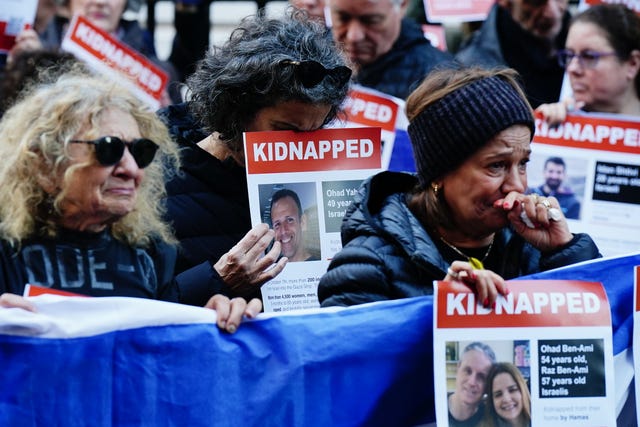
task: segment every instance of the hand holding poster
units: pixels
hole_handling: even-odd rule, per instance
[[[438,426],[457,425],[456,420],[471,426],[487,418],[529,420],[532,426],[573,426],[578,425],[615,426],[615,406],[613,376],[613,355],[610,312],[606,294],[601,283],[573,281],[508,281],[511,293],[506,297],[499,297],[494,308],[486,308],[478,304],[472,291],[461,283],[437,282],[434,310],[434,369],[436,398],[436,415]],[[507,406],[501,404],[501,399],[517,389],[519,395]],[[475,380],[465,379],[464,373],[474,369]],[[468,411],[475,395],[475,411]],[[458,405],[463,395],[467,406]]]
[[[289,260],[283,271],[274,279],[262,286],[262,293],[265,311],[282,311],[318,307],[317,285],[331,258],[341,249],[340,226],[343,217],[363,179],[379,171],[381,167],[381,145],[379,128],[364,128],[324,129],[312,132],[293,132],[289,131],[245,133],[245,153],[250,210],[253,225],[265,222],[273,228],[284,255]]]
[[[0,53],[8,53],[14,45],[16,37],[20,32],[33,24],[36,13],[38,1],[34,0],[0,0]]]

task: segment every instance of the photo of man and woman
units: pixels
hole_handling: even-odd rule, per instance
[[[494,427],[506,425],[520,427],[529,427],[531,423],[531,405],[529,375],[529,341],[493,341],[489,342],[472,341],[446,342],[448,427]]]

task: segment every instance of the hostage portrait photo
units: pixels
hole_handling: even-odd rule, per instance
[[[275,240],[281,243],[281,256],[286,256],[290,262],[309,261],[316,261],[321,259],[318,217],[318,208],[316,194],[316,185],[313,181],[303,183],[290,183],[262,184],[258,186],[261,218],[264,223],[268,224],[276,232]]]

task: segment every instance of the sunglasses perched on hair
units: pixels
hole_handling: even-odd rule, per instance
[[[566,68],[574,58],[578,58],[579,65],[583,68],[595,68],[597,65],[601,57],[614,56],[618,54],[615,52],[602,52],[587,50],[577,53],[572,50],[565,49],[557,52],[558,63],[561,67]]]
[[[345,66],[339,66],[332,68],[326,68],[319,62],[310,60],[308,61],[284,60],[280,64],[294,66],[294,78],[306,88],[312,88],[318,85],[325,77],[329,76],[335,80],[341,86],[345,85],[351,77],[352,72],[351,69]]]
[[[148,139],[141,138],[128,142],[122,140],[121,138],[113,136],[105,136],[94,140],[71,140],[70,143],[81,143],[90,144],[95,147],[95,156],[98,162],[104,166],[111,166],[116,164],[123,158],[125,147],[127,147],[139,168],[145,168],[152,162],[159,145]]]

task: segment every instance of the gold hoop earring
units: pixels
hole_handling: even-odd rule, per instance
[[[433,191],[436,198],[439,196],[439,192],[440,186],[436,183],[431,183],[431,186]]]

